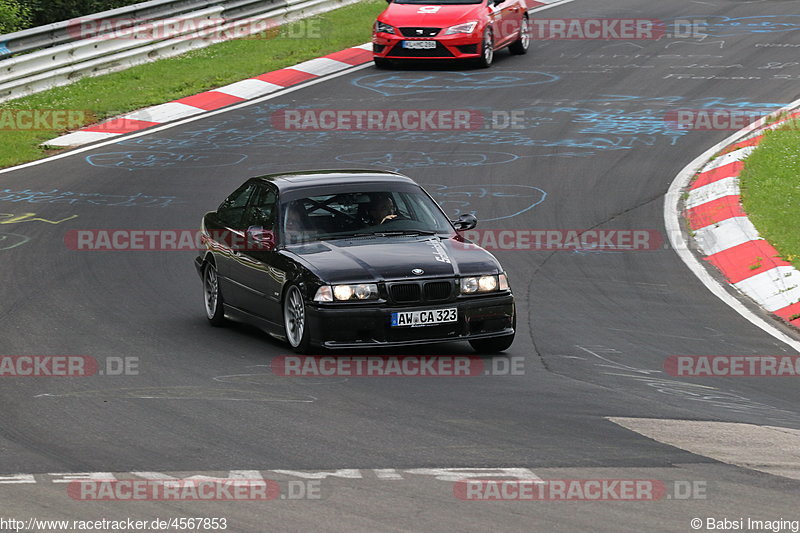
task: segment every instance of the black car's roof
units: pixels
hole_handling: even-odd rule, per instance
[[[415,181],[408,177],[394,172],[370,170],[316,170],[270,174],[253,178],[259,180],[270,182],[282,192],[321,186],[349,184],[382,183],[400,183],[417,185]]]

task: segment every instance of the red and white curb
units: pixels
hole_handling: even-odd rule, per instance
[[[43,144],[47,146],[67,147],[78,146],[115,137],[195,115],[266,95],[307,81],[338,72],[372,61],[372,43],[366,43],[286,68],[264,74],[209,91],[170,102],[134,111],[56,138]]]
[[[684,214],[698,246],[707,261],[714,265],[737,290],[752,299],[767,311],[800,328],[800,272],[782,258],[775,248],[763,239],[742,209],[739,176],[744,167],[744,159],[752,153],[763,139],[765,130],[777,128],[789,120],[800,118],[800,112],[795,112],[770,125],[762,125],[722,151],[722,155],[705,164],[689,187]]]

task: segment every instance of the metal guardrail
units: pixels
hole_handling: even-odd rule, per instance
[[[0,36],[0,57],[6,56],[0,62],[0,103],[51,88],[70,84],[82,78],[125,69],[135,65],[177,55],[214,44],[231,38],[224,33],[235,29],[236,36],[246,35],[248,30],[258,34],[259,20],[271,27],[328,11],[360,0],[152,0],[147,2],[99,13],[75,20],[61,22]],[[130,37],[118,38],[119,31],[129,32]],[[179,18],[182,30],[171,26]],[[237,25],[246,19],[250,28]],[[113,27],[102,22],[114,21]]]
[[[0,35],[0,60],[10,55],[29,52],[34,50],[58,45],[73,40],[70,29],[75,23],[74,19],[32,28],[9,34]],[[127,18],[134,19],[144,22],[170,16],[177,16],[185,12],[208,6],[214,3],[207,0],[152,0],[145,2],[106,11],[79,18],[83,21],[117,19]]]

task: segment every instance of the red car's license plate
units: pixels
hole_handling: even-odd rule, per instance
[[[436,49],[436,41],[403,41],[402,46],[407,49]]]

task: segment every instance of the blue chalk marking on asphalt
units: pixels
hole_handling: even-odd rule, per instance
[[[770,102],[754,102],[744,98],[664,96],[660,97],[613,94],[601,94],[588,99],[574,100],[565,98],[516,110],[523,112],[521,127],[459,131],[299,131],[276,129],[272,126],[273,115],[287,105],[262,105],[254,107],[250,116],[237,114],[205,123],[172,139],[148,136],[120,141],[117,145],[140,149],[124,157],[121,152],[105,161],[89,160],[90,164],[130,170],[152,168],[192,168],[191,157],[210,157],[215,166],[234,163],[220,163],[218,150],[228,150],[282,147],[316,149],[336,143],[352,146],[380,143],[422,143],[426,146],[459,145],[468,151],[459,153],[414,151],[398,152],[366,152],[336,156],[337,161],[374,165],[393,170],[440,167],[465,167],[505,163],[517,160],[520,156],[497,151],[483,152],[486,147],[517,151],[517,147],[525,147],[526,157],[590,157],[607,151],[628,150],[665,143],[675,146],[690,130],[676,129],[665,117],[668,112],[678,108],[701,109],[777,109],[785,104]],[[395,80],[404,79],[403,86],[418,89],[423,85],[431,85],[431,77],[436,78],[439,89],[452,81],[453,73],[417,75],[409,78],[409,74],[377,74],[362,78],[395,76]],[[508,73],[496,75],[480,74],[467,88],[476,88],[523,80]],[[547,125],[566,122],[575,125],[569,137],[550,138],[542,131]],[[490,114],[493,108],[472,108]],[[545,153],[535,153],[535,148],[548,149]],[[314,106],[293,106],[297,108],[314,108]]]
[[[795,31],[800,30],[800,15],[792,14],[790,15],[771,15],[744,17],[733,17],[713,15],[706,16],[700,15],[694,15],[683,17],[677,17],[674,21],[701,21],[698,31],[712,37],[727,37],[752,34],[769,34]]]
[[[499,89],[552,83],[561,79],[558,75],[534,71],[504,71],[500,72],[449,72],[426,74],[380,73],[360,77],[350,82],[355,86],[377,92],[386,96],[393,96],[411,94],[422,92],[482,90],[487,89]]]
[[[512,184],[494,184],[486,186],[461,185],[451,186],[438,184],[423,184],[429,192],[444,209],[446,204],[460,204],[454,211],[453,217],[466,213],[477,215],[477,209],[468,210],[472,205],[472,199],[491,198],[502,198],[507,199],[520,198],[531,198],[536,199],[524,207],[510,214],[481,220],[486,222],[506,219],[518,216],[529,211],[544,202],[547,196],[546,192],[538,187]],[[501,208],[495,207],[495,211]]]
[[[384,152],[375,151],[346,154],[342,154],[336,157],[336,160],[343,162],[380,166],[397,171],[410,168],[441,167],[454,167],[477,166],[507,163],[519,159],[519,155],[502,152],[462,152],[458,153],[446,152],[424,152],[420,151]]]
[[[84,159],[92,166],[123,169],[129,171],[159,169],[167,168],[174,169],[218,167],[236,165],[247,159],[248,155],[242,154],[216,152],[201,154],[162,152],[114,152],[90,155]]]
[[[99,205],[113,207],[166,207],[178,203],[175,196],[152,196],[141,193],[114,195],[99,193],[84,193],[52,189],[48,191],[35,191],[30,189],[16,190],[5,188],[0,191],[0,202],[41,204],[46,203],[50,204],[61,203],[72,205]]]
[[[772,107],[779,108],[785,106],[785,103],[764,103],[752,102],[742,98],[706,97],[693,99],[681,96],[673,96],[655,97],[631,95],[609,94],[605,94],[589,99],[571,101],[572,104],[598,103],[602,104],[619,103],[625,103],[662,106],[663,107],[680,105],[689,108],[753,108]]]

